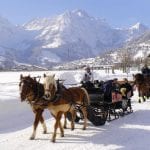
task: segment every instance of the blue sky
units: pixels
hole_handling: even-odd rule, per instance
[[[66,10],[82,9],[86,11],[90,16],[101,18],[106,20],[111,26],[116,27],[128,27],[133,24],[137,22],[141,22],[149,26],[150,26],[150,0],[0,0],[0,15],[6,18],[15,24],[22,24],[27,22],[34,18],[39,17],[45,17],[52,16],[63,13]]]

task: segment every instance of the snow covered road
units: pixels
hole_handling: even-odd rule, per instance
[[[46,119],[46,123],[48,128],[48,133],[43,135],[41,125],[38,126],[36,138],[35,140],[28,140],[32,132],[32,125],[34,117],[29,105],[25,103],[21,103],[17,93],[18,87],[15,86],[9,89],[9,82],[5,89],[0,83],[1,88],[0,92],[7,91],[2,93],[0,97],[0,150],[61,150],[114,150],[118,149],[125,150],[148,150],[150,145],[150,100],[144,103],[139,104],[137,101],[137,95],[136,91],[132,100],[132,106],[134,111],[133,113],[120,118],[111,122],[107,122],[104,126],[97,127],[88,122],[87,130],[83,131],[82,129],[82,121],[78,124],[76,124],[74,132],[70,130],[70,125],[68,122],[68,129],[65,129],[65,137],[61,138],[58,129],[58,134],[56,139],[56,143],[52,143],[50,140],[52,135],[53,129],[54,119],[50,115],[48,111],[43,112]],[[4,100],[4,94],[12,95],[13,93],[14,97],[9,96]],[[16,92],[14,94],[14,88]]]

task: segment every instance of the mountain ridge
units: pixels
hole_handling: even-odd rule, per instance
[[[77,9],[72,11],[67,11],[62,14],[53,17],[43,18],[34,19],[26,23],[22,26],[16,26],[4,20],[0,17],[0,34],[3,35],[4,33],[3,26],[8,28],[7,29],[4,37],[0,36],[0,51],[2,56],[14,60],[21,63],[28,63],[33,65],[37,65],[50,68],[54,65],[65,62],[92,57],[103,54],[111,49],[122,47],[125,43],[137,38],[149,30],[149,28],[144,25],[139,23],[127,29],[119,29],[113,28],[105,21],[91,16],[83,10]],[[1,22],[5,22],[7,22],[6,27],[4,23],[1,26]]]

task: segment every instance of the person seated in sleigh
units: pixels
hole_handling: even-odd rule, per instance
[[[123,82],[120,86],[120,91],[122,95],[123,98],[127,99],[131,97],[132,95],[133,97],[133,91],[132,87],[128,81],[128,80],[129,79],[125,78],[124,77]],[[129,93],[130,91],[130,95]]]
[[[150,76],[150,69],[146,63],[142,68],[141,71],[142,73],[145,77]]]
[[[85,69],[85,73],[84,74],[81,82],[83,86],[83,87],[87,88],[91,88],[94,87],[93,80],[93,72],[92,74],[91,69],[88,65]]]

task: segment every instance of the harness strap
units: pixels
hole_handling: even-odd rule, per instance
[[[45,91],[51,91],[49,89],[45,89]]]

